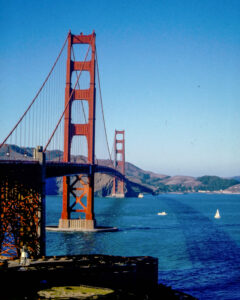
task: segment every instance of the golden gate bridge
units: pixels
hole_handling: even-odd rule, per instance
[[[46,228],[45,219],[45,184],[47,178],[63,176],[62,214],[59,218],[58,230],[94,230],[97,226],[94,214],[94,174],[103,173],[113,176],[113,195],[118,196],[124,196],[125,168],[125,132],[121,130],[115,130],[114,146],[114,160],[112,160],[107,136],[103,107],[99,70],[96,47],[96,33],[75,35],[69,32],[59,53],[49,73],[30,104],[14,127],[0,145],[0,256],[16,257],[20,255],[21,248],[25,246],[32,257],[45,256],[45,232]],[[102,159],[103,153],[107,153],[107,159]],[[101,127],[104,137],[98,132]],[[96,154],[98,147],[102,152]],[[95,115],[100,112],[100,117]],[[105,147],[105,151],[101,150]]]

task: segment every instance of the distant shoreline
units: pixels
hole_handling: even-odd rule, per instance
[[[197,191],[199,192],[196,191],[192,192],[167,192],[159,193],[159,195],[162,194],[177,194],[181,195],[186,194],[219,194],[236,195],[240,195],[240,192],[236,192],[224,191]]]

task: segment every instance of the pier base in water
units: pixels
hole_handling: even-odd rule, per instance
[[[48,226],[47,225],[46,230],[51,231],[58,231],[63,232],[61,231],[68,232],[74,232],[78,231],[83,232],[92,232],[111,231],[115,231],[119,230],[115,227],[106,227],[96,226],[96,224],[95,220],[77,219],[60,219],[59,222],[59,226]]]
[[[95,220],[77,219],[59,219],[59,229],[74,229],[89,230],[93,230],[95,227]]]
[[[118,193],[120,194],[114,193],[110,196],[113,198],[124,198],[125,196],[125,194],[123,193]]]

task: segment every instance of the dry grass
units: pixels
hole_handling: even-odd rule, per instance
[[[97,299],[102,296],[107,295],[114,293],[114,291],[110,289],[93,287],[80,285],[81,286],[70,286],[56,287],[52,287],[52,288],[39,291],[38,294],[41,298],[50,299],[55,299],[62,298],[60,299],[69,298],[86,299],[90,298],[93,299]]]

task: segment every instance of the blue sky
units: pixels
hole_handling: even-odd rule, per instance
[[[164,174],[197,176],[204,175],[234,176],[240,174],[240,17],[240,1],[229,0],[225,1],[219,0],[148,1],[134,0],[109,1],[105,0],[88,1],[78,0],[70,1],[54,0],[48,1],[0,0],[0,23],[1,33],[0,56],[0,99],[1,107],[0,128],[0,140],[4,138],[31,100],[47,74],[70,28],[73,34],[90,34],[94,28],[97,35],[97,45],[106,122],[110,143],[112,145],[114,129],[126,129],[126,160],[144,169]]]

